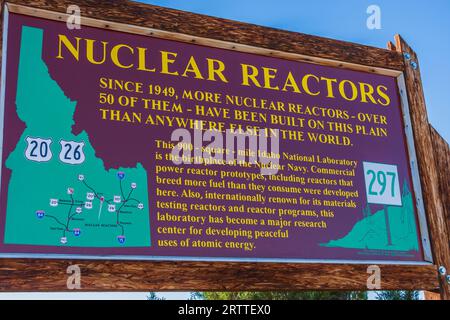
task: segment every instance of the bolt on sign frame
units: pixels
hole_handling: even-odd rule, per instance
[[[10,0],[1,2],[2,27],[8,14],[12,13],[65,22],[67,6],[78,4],[82,11],[81,23],[86,26],[154,37],[279,58],[396,77],[402,106],[405,134],[408,143],[409,155],[425,259],[431,262],[423,264],[381,264],[382,280],[382,289],[421,289],[440,292],[442,298],[450,299],[450,291],[444,275],[437,272],[440,266],[450,269],[449,239],[444,212],[444,203],[439,193],[438,172],[435,163],[417,55],[400,36],[396,36],[396,44],[388,43],[388,50],[264,27],[127,1],[95,1],[87,0],[73,1]],[[209,291],[270,290],[366,290],[368,264],[314,263],[223,262],[209,261],[139,261],[52,259],[29,259],[9,257],[0,259],[0,291],[66,291],[66,268],[72,264],[78,264],[82,271],[82,291],[141,291],[182,290]]]

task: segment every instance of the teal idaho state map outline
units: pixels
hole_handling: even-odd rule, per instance
[[[23,26],[22,31],[16,100],[17,115],[27,125],[14,150],[7,158],[6,167],[11,170],[8,193],[4,242],[8,244],[85,247],[150,247],[150,223],[148,203],[147,172],[139,162],[135,168],[122,168],[106,170],[101,159],[96,158],[94,150],[85,131],[75,136],[71,131],[76,104],[67,97],[59,86],[51,77],[47,67],[42,58],[43,30],[31,27]],[[27,158],[25,150],[30,147],[27,139],[52,139],[47,155],[53,155],[49,161],[34,161]],[[84,151],[85,161],[80,164],[70,164],[62,162],[59,157],[62,147],[61,140],[85,144],[78,152]]]

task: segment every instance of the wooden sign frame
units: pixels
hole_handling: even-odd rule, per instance
[[[424,242],[430,234],[431,250],[427,250],[429,243],[424,244],[425,258],[435,262],[422,265],[380,265],[382,290],[407,289],[440,290],[441,298],[450,299],[449,286],[444,275],[437,271],[442,266],[450,270],[449,240],[443,201],[439,192],[438,173],[433,153],[431,132],[427,117],[417,55],[400,36],[396,36],[396,44],[389,43],[387,50],[248,24],[127,1],[81,0],[75,1],[57,0],[53,1],[33,0],[1,0],[2,22],[6,13],[10,12],[66,22],[68,5],[77,4],[81,9],[83,25],[193,43],[269,56],[397,77],[405,120],[406,136],[415,147],[410,152],[411,165],[417,172],[415,187],[417,207],[423,218],[420,224]],[[148,291],[179,290],[183,291],[300,290],[367,290],[368,264],[269,263],[166,261],[116,261],[6,258],[0,260],[0,291],[67,291],[67,268],[75,263],[81,270],[81,291]]]

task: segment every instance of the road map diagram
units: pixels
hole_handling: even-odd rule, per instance
[[[52,210],[47,211],[43,210],[36,210],[36,217],[39,219],[53,219],[56,224],[51,230],[62,230],[62,235],[59,242],[62,244],[67,244],[67,234],[71,233],[76,237],[80,237],[83,231],[79,228],[72,228],[71,225],[77,221],[85,221],[83,213],[91,215],[98,211],[97,219],[101,222],[102,213],[111,214],[115,215],[116,220],[114,224],[97,224],[97,228],[120,227],[120,232],[117,236],[117,240],[119,244],[124,244],[126,240],[125,229],[124,223],[121,219],[121,214],[132,214],[134,209],[143,210],[145,205],[137,199],[132,197],[133,192],[137,187],[136,183],[132,182],[128,191],[124,191],[123,183],[122,182],[125,178],[125,172],[118,171],[117,175],[120,194],[108,197],[103,193],[95,189],[88,184],[83,174],[78,174],[78,179],[84,190],[83,189],[78,199],[74,187],[67,187],[67,198],[62,199],[52,198],[48,201]],[[62,215],[54,215],[52,211],[62,211]],[[67,209],[65,210],[57,210],[62,207]],[[65,212],[68,211],[64,217]]]

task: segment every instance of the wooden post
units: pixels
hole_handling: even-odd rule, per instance
[[[405,66],[404,72],[414,138],[418,164],[423,193],[423,199],[428,221],[428,225],[432,242],[432,247],[434,263],[438,267],[445,267],[447,271],[450,271],[450,250],[448,241],[449,237],[446,225],[446,220],[442,198],[439,188],[439,175],[436,165],[430,128],[428,121],[425,101],[420,73],[420,69],[417,55],[399,34],[395,36],[396,42],[395,46],[389,45],[391,49],[395,48],[399,52],[403,54]],[[440,274],[438,271],[437,277],[439,278],[441,299],[450,300],[450,287],[446,280],[445,274]]]
[[[427,300],[441,300],[441,297],[439,293],[428,291],[424,291],[424,299]]]
[[[439,134],[431,125],[430,127],[431,131],[436,164],[439,174],[439,184],[440,192],[444,206],[444,210],[446,218],[447,224],[447,229],[450,236],[450,146]],[[450,244],[450,238],[449,240],[449,246]]]

